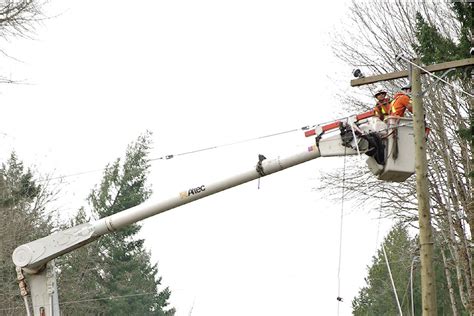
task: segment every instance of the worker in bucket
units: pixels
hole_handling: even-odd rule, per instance
[[[382,121],[389,115],[390,107],[391,98],[387,95],[387,91],[383,88],[382,87],[378,87],[375,92],[374,97],[376,100],[376,104],[373,110],[374,112],[374,116],[378,117]]]
[[[390,109],[390,113],[389,111],[390,116],[402,117],[405,115],[405,111],[407,110],[413,114],[413,110],[411,102],[411,85],[409,84],[402,87],[400,92],[396,93],[392,102],[391,101]]]
[[[390,111],[390,116],[400,117],[404,116],[406,110],[413,114],[413,109],[411,97],[411,85],[409,84],[402,87],[400,92],[395,95],[394,99],[391,104]],[[427,139],[431,131],[429,126],[424,117],[425,135],[426,139]]]

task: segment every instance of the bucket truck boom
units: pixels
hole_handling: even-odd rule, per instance
[[[413,148],[414,146],[411,119],[391,118],[385,123],[373,117],[372,111],[341,121],[337,121],[306,131],[306,137],[315,136],[315,143],[306,150],[287,157],[268,159],[260,155],[257,164],[238,174],[213,183],[193,183],[168,198],[153,202],[147,202],[104,218],[67,229],[17,247],[12,256],[13,262],[17,267],[18,277],[29,315],[30,311],[27,295],[31,294],[34,315],[59,315],[59,307],[54,270],[53,259],[91,242],[102,236],[149,217],[253,180],[320,157],[354,155],[364,153],[368,155],[369,169],[381,179],[388,181],[403,181],[414,172]]]

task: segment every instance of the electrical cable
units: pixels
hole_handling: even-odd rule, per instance
[[[337,308],[337,315],[339,315],[340,311],[340,304],[343,300],[341,296],[341,277],[340,277],[342,258],[342,248],[343,226],[344,210],[345,188],[345,181],[346,159],[346,149],[345,147],[344,154],[343,171],[342,188],[341,209],[340,220],[339,243],[339,251],[338,268],[337,277],[338,281],[337,300],[338,301]]]
[[[383,181],[381,184],[381,189],[382,197],[381,195],[380,198],[379,210],[377,228],[376,238],[375,249],[375,253],[377,252],[379,240],[380,232],[380,227],[382,215],[383,201],[382,196],[384,196],[386,191],[385,188],[385,184]]]
[[[60,305],[73,304],[78,303],[89,302],[93,301],[108,300],[119,299],[133,297],[149,295],[156,295],[159,293],[155,292],[149,292],[147,293],[140,293],[124,295],[114,296],[105,297],[99,298],[89,299],[70,301],[68,301],[64,302],[58,304]]]
[[[233,142],[219,145],[212,146],[204,148],[194,150],[180,153],[179,154],[175,154],[167,155],[155,158],[149,159],[149,161],[161,160],[165,159],[165,160],[173,158],[178,156],[182,156],[196,153],[211,150],[228,146],[236,145],[242,143],[273,137],[306,129],[308,127],[301,127],[303,128],[289,130],[266,135],[247,139]]]
[[[332,122],[346,120],[352,116],[347,116],[325,122],[315,125],[309,125],[294,129],[279,132],[261,136],[246,139],[228,143],[187,151],[176,154],[172,154],[164,155],[160,157],[152,158],[148,160],[149,162],[161,160],[167,160],[171,159],[175,157],[193,154],[201,152],[234,145],[263,139],[282,135],[294,132],[300,131],[305,131],[313,128],[317,126],[323,125]],[[66,178],[80,176],[93,173],[99,172],[105,170],[105,168],[101,168],[103,169],[98,169],[82,171],[75,173],[67,174],[63,176],[52,177],[44,180],[40,180],[37,182],[43,182],[53,180],[61,180]]]
[[[79,176],[92,173],[100,172],[105,170],[105,168],[101,168],[103,169],[98,169],[86,171],[70,174],[62,176],[53,177],[42,180],[38,180],[38,182],[46,182],[46,181],[62,179],[72,177]]]
[[[23,298],[27,314],[27,316],[31,316],[30,308],[29,307],[28,300],[27,296],[23,296]]]
[[[302,130],[310,129],[306,126],[301,128],[284,131],[266,135],[247,139],[233,142],[224,144],[207,147],[189,151],[183,152],[176,154],[170,154],[155,158],[148,159],[148,162],[151,162],[161,160],[167,160],[171,159],[175,157],[193,154],[201,152],[239,144],[258,140],[278,136]],[[80,176],[93,173],[94,173],[106,170],[103,168],[101,169],[97,169],[68,174],[61,176],[54,177],[43,180],[39,180],[38,182],[43,182],[53,180],[61,180],[65,178]]]
[[[124,295],[110,296],[106,297],[96,298],[77,300],[62,302],[59,303],[59,305],[75,304],[96,301],[107,300],[120,299],[133,297],[149,295],[156,295],[159,293],[155,292],[148,292],[146,293],[140,293]],[[0,311],[5,311],[18,309],[22,309],[25,307],[13,307],[11,308],[0,308]],[[34,307],[32,308],[36,307],[38,306],[32,306]]]
[[[396,57],[396,59],[402,59],[412,65],[418,68],[429,75],[433,77],[439,79],[437,80],[441,81],[450,86],[454,89],[459,91],[462,93],[468,95],[466,96],[474,97],[474,95],[471,94],[463,90],[463,89],[453,85],[442,78],[436,75],[422,67],[411,61],[402,54],[397,54]]]
[[[400,316],[403,316],[402,310],[400,304],[396,289],[391,271],[390,266],[387,255],[385,249],[384,245],[382,243],[382,247],[385,259],[389,274],[395,297],[397,304],[398,309],[400,314]]]
[[[325,122],[315,125],[309,125],[294,129],[279,132],[261,136],[255,137],[233,142],[212,146],[207,147],[183,152],[176,154],[170,154],[159,157],[148,159],[149,162],[161,160],[167,160],[171,159],[175,157],[193,154],[201,152],[234,145],[263,139],[282,135],[294,132],[301,131],[299,130],[305,131],[313,128],[317,126],[323,125],[330,122],[341,121],[346,120],[352,116],[344,117]],[[100,169],[88,170],[75,173],[67,174],[62,176],[52,177],[44,180],[40,180],[37,182],[44,182],[54,180],[61,180],[66,178],[75,177],[98,172],[106,170],[102,168]]]
[[[410,270],[410,289],[411,307],[412,315],[415,315],[414,300],[413,282],[413,271],[415,260],[418,257],[414,256],[411,263]]]

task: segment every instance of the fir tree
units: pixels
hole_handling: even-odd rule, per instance
[[[403,314],[411,315],[411,284],[413,288],[413,294],[415,315],[421,315],[421,307],[420,268],[418,242],[416,238],[411,238],[405,225],[398,223],[391,230],[383,242],[387,255],[392,275]],[[382,248],[380,248],[372,259],[372,264],[368,269],[368,275],[365,279],[367,285],[362,288],[352,302],[353,314],[357,316],[377,315],[395,315],[399,314],[396,300]],[[437,302],[437,311],[439,315],[452,315],[452,308],[449,296],[446,276],[441,253],[442,249],[435,242],[434,255],[434,269],[436,282]],[[459,294],[454,294],[457,306],[461,306]],[[469,315],[468,311],[460,311],[457,315]],[[410,278],[412,267],[413,269],[413,281],[412,285]],[[452,258],[448,257],[447,261],[452,262]],[[455,282],[453,275],[450,281]]]
[[[12,261],[11,256],[15,248],[32,240],[46,236],[51,232],[52,226],[50,222],[51,217],[46,215],[44,204],[48,199],[49,194],[42,186],[38,185],[31,170],[24,167],[24,163],[20,161],[15,153],[12,153],[8,161],[1,166],[0,171],[0,293],[0,315],[16,315],[24,313],[24,307],[16,278],[15,266]]]
[[[395,315],[399,314],[396,300],[382,248],[377,251],[377,255],[373,257],[372,265],[368,268],[368,276],[365,278],[367,285],[360,290],[359,294],[352,302],[354,315]],[[415,253],[415,243],[410,239],[407,229],[401,224],[396,224],[382,243],[384,244],[398,296],[403,312],[409,314],[410,307],[409,292],[410,271],[411,263]],[[421,305],[419,299],[416,303],[418,308]]]
[[[85,299],[85,295],[89,294],[91,299],[96,299],[94,314],[113,315],[173,315],[176,311],[168,306],[168,300],[171,293],[169,289],[158,290],[162,280],[158,276],[157,264],[152,264],[149,252],[144,249],[143,240],[136,237],[140,229],[140,224],[133,224],[112,234],[102,237],[99,241],[88,246],[76,253],[70,253],[70,259],[66,263],[68,277],[64,274],[61,280],[64,289],[72,276],[76,282],[84,283],[86,287],[82,289],[78,286],[70,287],[73,292],[78,291],[78,295]],[[92,212],[100,218],[111,215],[144,202],[150,196],[151,191],[146,182],[150,165],[147,158],[150,146],[150,133],[139,137],[137,141],[128,147],[123,164],[120,159],[105,168],[103,178],[99,186],[93,189],[89,197]],[[66,314],[87,313],[86,307],[75,305],[66,310]],[[76,220],[77,224],[85,218],[85,214],[80,213]],[[71,265],[74,256],[76,266]],[[76,294],[68,293],[69,299]],[[62,294],[60,289],[60,294],[66,299],[66,294]],[[82,264],[78,256],[83,259]],[[100,298],[110,298],[105,300]]]

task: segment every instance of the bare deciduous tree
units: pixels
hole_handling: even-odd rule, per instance
[[[468,129],[470,125],[470,101],[467,96],[447,85],[435,82],[434,78],[424,75],[422,79],[424,89],[430,88],[424,96],[426,118],[432,128],[428,143],[429,177],[432,215],[435,234],[445,257],[441,261],[447,270],[446,276],[454,274],[456,282],[449,282],[450,293],[456,292],[460,298],[463,308],[473,313],[474,307],[471,299],[473,280],[471,244],[474,225],[472,212],[469,208],[472,204],[471,190],[472,150],[470,139],[461,136],[460,131]],[[461,35],[461,26],[448,2],[440,1],[435,3],[408,0],[378,1],[353,1],[345,30],[339,34],[334,50],[335,54],[343,61],[353,66],[365,65],[362,69],[374,75],[407,69],[406,63],[396,60],[395,55],[402,52],[411,57],[418,57],[416,48],[420,44],[417,39],[417,13],[422,16],[427,23],[448,39],[458,42]],[[364,203],[380,201],[385,215],[406,221],[416,226],[418,218],[415,183],[413,177],[404,183],[396,184],[383,184],[367,173],[365,167],[345,169],[345,189],[348,193],[347,198],[352,198]],[[348,112],[358,112],[372,108],[373,104],[364,103],[355,96],[346,95],[344,104],[348,104]],[[472,80],[463,75],[462,71],[446,79],[453,84],[468,91],[472,91]],[[343,181],[333,181],[341,178],[342,172],[323,175],[320,189]],[[389,91],[401,86],[407,80],[398,80],[383,83]],[[459,307],[451,296],[452,309],[456,311]],[[373,85],[364,88],[370,97]]]
[[[46,2],[42,0],[0,0],[0,38],[5,43],[16,37],[30,38],[34,33],[36,25],[46,17],[42,14],[42,9]],[[0,74],[0,83],[15,83],[16,81]],[[15,59],[7,53],[5,48],[0,45],[0,53],[4,58]]]

